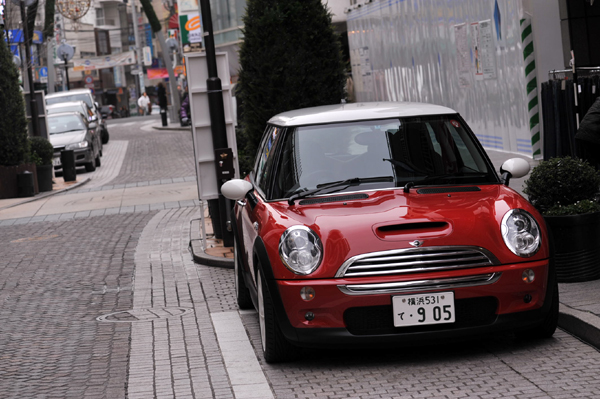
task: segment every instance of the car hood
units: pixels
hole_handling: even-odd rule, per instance
[[[84,141],[86,137],[86,130],[80,130],[76,131],[62,133],[58,133],[49,135],[49,139],[51,143],[54,147],[60,147],[65,146],[69,144]]]
[[[488,250],[503,264],[523,262],[525,259],[513,254],[504,244],[500,227],[503,216],[511,209],[520,208],[532,214],[537,220],[543,235],[542,248],[529,261],[549,257],[544,220],[530,203],[513,190],[501,184],[461,187],[437,187],[412,189],[409,194],[400,189],[339,195],[340,201],[332,201],[337,195],[309,199],[312,204],[302,205],[302,200],[291,206],[286,202],[270,203],[272,220],[270,224],[269,239],[265,241],[271,259],[279,257],[278,252],[279,237],[287,227],[300,224],[308,226],[318,234],[323,244],[324,250],[322,267],[310,277],[323,278],[332,277],[343,262],[353,256],[367,253],[405,248],[441,246],[476,246]],[[291,275],[284,278],[297,278]]]

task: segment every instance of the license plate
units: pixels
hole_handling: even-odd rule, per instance
[[[392,297],[394,317],[394,326],[399,327],[434,324],[455,323],[455,317],[454,292],[442,292],[440,293],[434,293],[420,294],[396,296]]]
[[[61,166],[61,159],[59,158],[53,158],[53,165],[56,166]]]

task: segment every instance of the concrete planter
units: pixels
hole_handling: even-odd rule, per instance
[[[553,244],[555,251],[555,259],[558,282],[564,283],[569,282],[582,282],[600,279],[600,213],[591,213],[591,214],[560,216],[544,216],[545,222],[553,237]]]

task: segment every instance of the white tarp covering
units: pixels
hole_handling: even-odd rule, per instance
[[[357,101],[413,101],[435,103],[456,109],[469,122],[483,146],[531,156],[532,152],[528,113],[528,103],[520,26],[522,11],[521,0],[375,0],[347,13],[348,30],[354,85]]]
[[[123,53],[107,55],[98,57],[94,57],[79,59],[73,59],[73,71],[79,71],[94,70],[134,64],[136,59],[133,51],[123,52]]]

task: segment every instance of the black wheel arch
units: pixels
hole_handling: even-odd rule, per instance
[[[254,252],[255,260],[254,264],[256,277],[259,269],[266,282],[266,287],[273,303],[274,312],[281,330],[286,339],[293,342],[298,342],[299,340],[297,333],[291,324],[287,316],[279,290],[277,285],[277,281],[274,276],[271,265],[265,245],[262,239],[259,236],[254,243]]]

